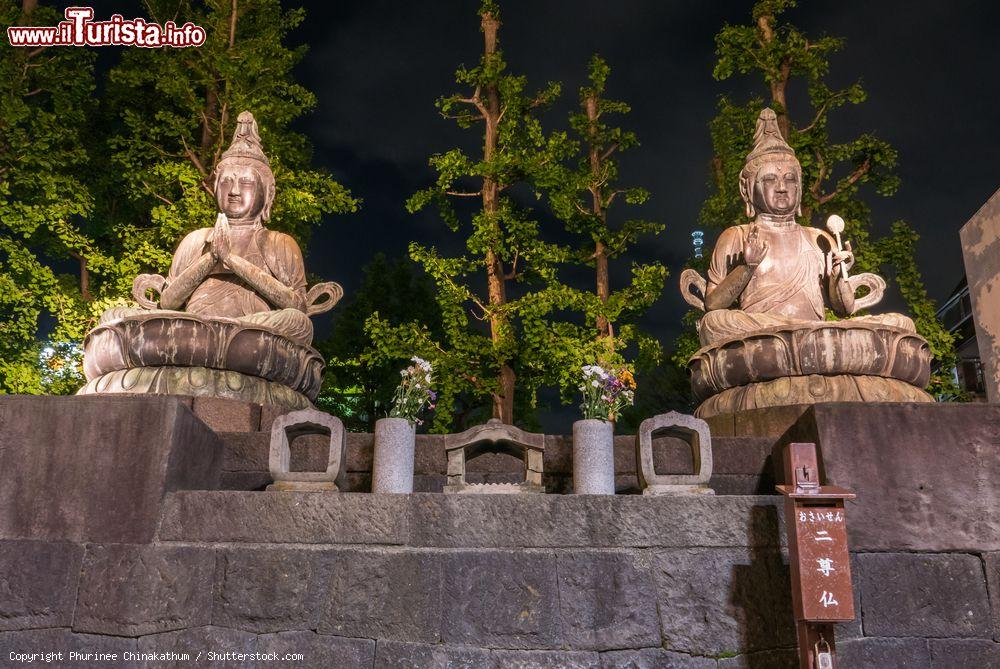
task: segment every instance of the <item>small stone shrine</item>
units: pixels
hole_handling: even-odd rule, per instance
[[[275,196],[275,180],[262,146],[254,116],[246,111],[240,114],[232,143],[224,153],[215,171],[215,197],[220,212],[214,227],[198,229],[186,236],[175,253],[167,276],[140,274],[133,283],[133,295],[139,307],[110,308],[84,342],[84,370],[88,383],[78,394],[131,393],[221,397],[294,409],[310,407],[320,388],[324,360],[312,346],[313,328],[309,317],[330,310],[344,294],[337,283],[320,283],[307,291],[303,258],[297,243],[289,235],[264,228]],[[149,291],[158,293],[158,302],[149,298]]]
[[[849,242],[841,248],[838,229],[835,237],[819,229],[798,224],[795,216],[801,213],[801,165],[781,135],[774,111],[765,108],[759,115],[753,146],[740,176],[740,188],[750,223],[727,228],[720,236],[712,254],[707,281],[691,268],[681,274],[681,292],[687,302],[706,313],[697,324],[701,348],[689,359],[693,391],[700,404],[695,415],[704,418],[755,408],[810,404],[823,401],[856,402],[929,402],[934,400],[923,388],[929,383],[930,355],[928,343],[916,332],[913,320],[901,314],[855,315],[882,300],[886,285],[882,277],[869,273],[848,276],[855,259]],[[826,307],[845,320],[824,321]]]

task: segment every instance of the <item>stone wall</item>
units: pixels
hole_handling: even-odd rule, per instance
[[[962,228],[960,233],[964,262],[973,312],[976,338],[983,367],[987,397],[990,402],[1000,402],[1000,190],[998,190]]]
[[[209,666],[388,667],[716,668],[794,668],[794,636],[780,497],[738,494],[679,498],[605,497],[561,495],[489,496],[274,493],[212,489],[212,479],[161,486],[154,475],[148,484],[163,491],[151,536],[126,540],[84,536],[73,526],[0,524],[0,666],[11,665],[10,652],[188,652],[192,661],[199,652],[302,653],[301,662],[217,662]],[[838,628],[841,667],[1000,667],[1000,551],[966,546],[962,550],[884,546],[852,555],[858,620]],[[242,405],[157,405],[134,399],[144,411],[174,416],[175,427],[197,435],[204,422],[217,428],[224,451],[218,468],[238,460],[231,435],[268,426],[268,411]],[[75,399],[42,398],[9,412],[10,399],[0,399],[3,434],[11,434],[46,402],[57,402],[72,426],[72,413],[85,423],[92,406]],[[127,505],[127,491],[114,491],[115,455],[109,453],[106,490],[64,488],[65,500],[99,497]],[[118,443],[107,429],[100,440],[76,440],[81,455],[95,448],[157,450],[145,442]],[[0,486],[22,469],[9,442],[0,437]],[[764,472],[770,465],[766,451],[747,443],[742,469]],[[191,662],[122,662],[102,665],[84,661],[75,666],[191,666]],[[59,447],[50,442],[18,447],[18,458],[32,460],[37,449]],[[103,422],[116,425],[111,405],[102,405]],[[893,522],[890,508],[879,522],[858,514],[859,523]]]

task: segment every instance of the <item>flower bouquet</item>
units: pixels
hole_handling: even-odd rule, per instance
[[[636,383],[631,372],[625,369],[607,371],[598,365],[587,365],[582,368],[583,381],[579,387],[583,395],[583,402],[580,407],[584,418],[615,422],[622,408],[633,405]]]

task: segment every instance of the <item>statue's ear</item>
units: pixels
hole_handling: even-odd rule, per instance
[[[741,173],[739,180],[740,194],[745,203],[745,209],[747,218],[754,219],[755,213],[752,198],[752,190],[753,186],[749,177]]]
[[[267,221],[270,219],[271,209],[276,192],[275,184],[272,178],[266,188],[265,203],[262,212],[262,220]]]

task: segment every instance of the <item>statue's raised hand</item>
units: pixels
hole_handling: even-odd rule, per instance
[[[756,224],[752,224],[744,244],[743,254],[744,262],[748,267],[755,268],[762,262],[768,250],[768,244],[759,239],[758,228]]]
[[[845,243],[843,250],[833,250],[831,253],[831,262],[832,270],[835,275],[845,274],[840,268],[842,265],[847,272],[852,269],[855,263],[855,258],[850,241]]]
[[[226,263],[229,258],[231,250],[231,229],[225,214],[221,213],[218,216],[211,239],[211,253],[219,262]]]

